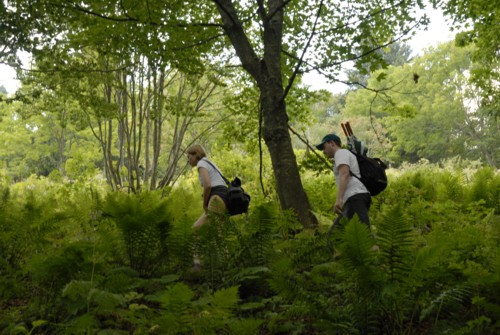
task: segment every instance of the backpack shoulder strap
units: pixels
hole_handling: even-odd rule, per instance
[[[217,171],[227,185],[231,184],[230,183],[228,179],[224,177],[224,176],[219,169],[215,167],[215,166],[211,161],[206,158],[202,158]]]
[[[359,161],[358,158],[359,154],[352,150],[348,149],[347,149],[355,158],[358,165],[358,169],[360,170],[360,174],[361,174],[361,170],[359,165]],[[349,171],[350,175],[355,177],[356,178],[361,181],[361,175],[359,177],[353,173],[351,169],[349,169]]]

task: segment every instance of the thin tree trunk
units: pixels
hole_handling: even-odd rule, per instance
[[[65,161],[64,156],[64,152],[66,145],[66,128],[61,126],[60,135],[58,139],[58,170],[62,173],[60,174],[65,175],[65,169],[64,165]],[[61,123],[67,122],[66,121],[66,115],[67,113],[65,107],[64,108],[61,114]]]
[[[143,147],[145,119],[148,112],[148,96],[145,92],[146,89],[150,89],[145,85],[145,78],[150,74],[141,68],[139,80],[138,91],[134,96],[137,95],[138,105],[139,105],[138,110],[139,111],[137,119],[137,142],[134,147],[134,166],[136,173],[136,181],[137,189],[140,190],[142,189],[144,181],[143,170],[141,166],[141,156],[143,151]],[[136,109],[137,107],[137,103],[134,103]]]
[[[117,82],[121,82],[121,89],[115,89],[116,101],[118,108],[118,135],[119,163],[116,167],[117,171],[122,171],[121,167],[126,167],[126,177],[122,176],[126,180],[121,180],[122,186],[126,181],[128,184],[128,191],[134,191],[133,189],[132,164],[130,151],[131,141],[131,136],[128,119],[129,118],[128,111],[128,93],[126,83],[127,83],[126,74],[122,72],[116,75]]]
[[[163,108],[165,81],[165,72],[163,68],[160,72],[159,80],[157,88],[157,91],[155,91],[155,95],[157,95],[157,103],[154,110],[153,137],[153,154],[152,161],[151,190],[156,188],[158,173],[158,163],[161,150],[162,127],[163,121]]]
[[[112,152],[113,138],[113,121],[111,120],[106,121],[108,122],[104,122],[104,131],[103,136],[105,144],[105,148],[106,166],[109,170],[110,177],[113,181],[111,184],[114,190],[119,189],[122,185],[120,177],[120,172],[118,167],[115,169],[113,165],[113,156]],[[105,98],[108,103],[112,103],[112,89],[110,85],[105,85],[104,90]],[[116,166],[119,166],[118,162]]]
[[[151,128],[151,118],[152,116],[151,109],[148,102],[147,110],[145,115],[146,119],[145,149],[145,159],[144,182],[148,183],[151,178],[151,165],[150,152],[151,150],[150,145],[152,133]],[[153,89],[151,89],[151,82],[148,78],[148,101],[152,98],[153,102],[153,106],[156,105],[158,97],[156,93],[157,77],[157,70],[152,70]],[[151,182],[150,189],[154,189],[153,186],[153,182]],[[147,76],[151,79],[151,74]]]

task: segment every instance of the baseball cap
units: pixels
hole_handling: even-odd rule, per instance
[[[323,150],[323,147],[325,143],[329,141],[333,141],[340,144],[341,142],[340,138],[336,135],[332,133],[333,134],[328,134],[324,136],[320,144],[317,144],[316,147],[319,150]]]

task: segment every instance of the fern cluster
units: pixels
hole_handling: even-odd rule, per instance
[[[356,219],[345,221],[329,233],[328,208],[316,211],[322,224],[315,230],[304,230],[292,212],[280,210],[276,203],[254,197],[248,220],[243,216],[211,215],[203,228],[195,232],[191,227],[202,211],[201,198],[190,179],[161,193],[145,191],[136,195],[112,192],[97,185],[80,182],[69,184],[33,178],[23,183],[1,186],[0,194],[0,334],[96,334],[101,333],[172,334],[419,334],[427,333],[496,334],[500,327],[500,299],[497,293],[500,286],[500,221],[498,211],[498,174],[486,169],[471,174],[424,165],[391,177],[390,187],[375,200],[370,213],[372,224],[371,230]],[[309,192],[318,192],[313,198],[326,207],[324,192],[331,192],[329,184],[309,182]],[[194,250],[202,261],[201,271],[191,271]]]
[[[167,243],[172,224],[170,216],[166,209],[166,199],[161,199],[161,195],[156,192],[145,192],[135,195],[130,195],[118,192],[108,194],[108,196],[102,207],[102,215],[106,218],[111,219],[121,233],[128,264],[133,269],[137,271],[141,276],[148,277],[161,273],[163,265],[168,264],[169,249]]]

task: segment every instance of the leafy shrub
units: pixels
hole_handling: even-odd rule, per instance
[[[332,174],[315,177],[306,174],[304,182],[319,216],[327,223],[314,230],[303,229],[291,212],[281,211],[276,201],[253,198],[249,218],[211,215],[202,235],[204,267],[195,277],[188,270],[192,260],[192,247],[195,241],[191,225],[202,212],[200,192],[194,173],[179,182],[180,187],[132,195],[110,191],[83,182],[65,183],[35,178],[0,189],[0,326],[3,334],[36,332],[41,334],[70,333],[233,334],[312,334],[407,333],[495,334],[499,332],[500,244],[500,221],[498,213],[498,173],[489,169],[479,169],[475,174],[463,169],[421,164],[402,170],[391,170],[389,188],[375,199],[371,209],[372,231],[354,219],[333,231],[334,249],[329,248],[328,228],[335,189]]]

